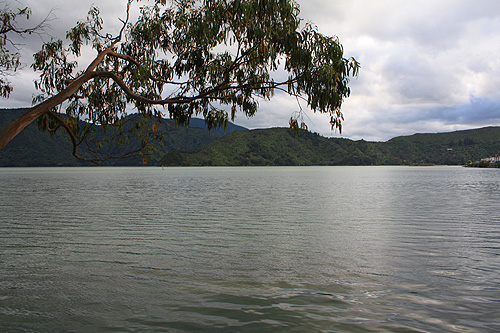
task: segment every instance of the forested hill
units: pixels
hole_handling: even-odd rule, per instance
[[[53,138],[47,133],[39,130],[37,124],[33,123],[11,141],[4,149],[0,150],[0,166],[81,166],[94,165],[89,162],[80,161],[71,155],[72,146],[70,140],[62,131]],[[163,119],[157,131],[165,133],[165,138],[158,152],[150,158],[149,165],[157,165],[160,158],[167,152],[173,150],[180,150],[187,151],[199,149],[233,131],[246,130],[246,128],[230,123],[226,130],[208,131],[203,119],[193,118],[189,128],[176,128],[170,119]],[[27,109],[0,109],[0,131],[26,110]],[[142,159],[138,156],[134,158],[108,161],[102,165],[142,165]]]
[[[432,134],[419,134],[397,137],[385,142],[356,141],[339,138],[326,138],[310,132],[295,133],[286,128],[263,129],[250,131],[231,123],[225,131],[210,132],[205,128],[203,119],[193,119],[189,128],[175,128],[169,119],[161,122],[159,130],[165,132],[165,139],[159,151],[150,158],[149,165],[183,166],[194,165],[390,165],[435,164],[462,165],[470,160],[475,161],[485,157],[500,155],[500,127],[489,127],[471,130]],[[48,133],[39,131],[36,124],[32,124],[21,133],[0,152],[0,166],[80,166],[92,164],[78,160],[71,155],[71,145],[68,138],[62,134],[51,138]],[[0,130],[22,113],[24,109],[0,110]],[[141,158],[111,161],[103,165],[142,165]]]
[[[300,135],[285,128],[278,128],[237,132],[232,133],[195,152],[168,152],[159,163],[166,166],[235,165],[386,165],[435,164],[462,165],[470,160],[474,161],[488,156],[500,154],[500,127],[487,127],[478,129],[434,134],[417,134],[409,136],[396,137],[386,142],[368,142],[363,140],[357,141],[339,138],[326,138],[310,132],[304,132]]]

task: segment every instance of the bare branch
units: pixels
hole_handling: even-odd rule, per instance
[[[112,45],[110,46],[114,47],[119,41],[121,41],[123,34],[130,18],[130,8],[133,1],[134,0],[128,0],[127,2],[126,15],[126,19],[124,20],[119,19],[122,23],[122,27],[117,36],[113,39],[112,40]]]
[[[131,63],[139,67],[141,66],[139,62],[132,57],[124,54],[118,53],[110,49],[107,53],[107,55],[116,57],[122,59]]]

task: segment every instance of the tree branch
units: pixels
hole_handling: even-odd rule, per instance
[[[77,140],[77,139],[72,130],[64,120],[57,114],[53,112],[46,113],[51,117],[55,119],[65,130],[69,136],[72,142],[73,147],[72,151],[72,155],[76,158],[80,160],[87,161],[95,164],[99,164],[104,161],[112,159],[123,159],[128,158],[142,151],[148,144],[141,144],[141,147],[135,150],[126,153],[119,156],[114,156],[109,149],[107,157],[99,158],[87,158],[82,156],[77,153],[77,149],[79,145],[83,142],[87,142],[85,138],[86,133],[81,140]]]
[[[112,50],[107,51],[107,55],[116,57],[122,59],[131,63],[139,67],[140,67],[140,63],[137,60],[130,56],[124,54],[118,53]]]

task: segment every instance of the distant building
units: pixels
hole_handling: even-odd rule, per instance
[[[500,156],[496,156],[494,157],[484,158],[480,160],[482,161],[492,163],[500,163]]]

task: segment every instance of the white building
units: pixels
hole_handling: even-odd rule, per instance
[[[480,160],[483,161],[491,163],[499,163],[500,161],[500,156],[496,156],[494,157],[484,158]]]

